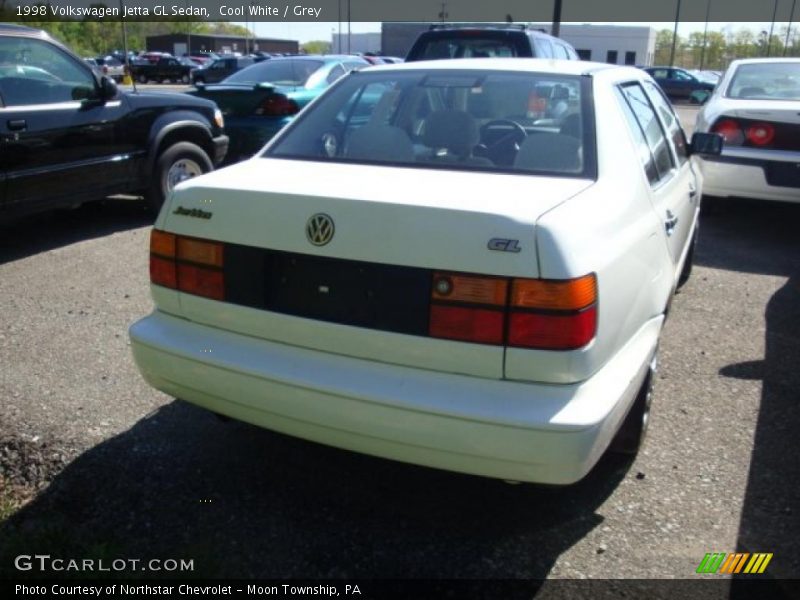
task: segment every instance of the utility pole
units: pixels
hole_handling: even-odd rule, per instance
[[[441,9],[438,15],[441,23],[444,23],[446,19],[447,19],[449,15],[446,10],[446,2],[442,2],[441,5]]]
[[[561,12],[562,8],[562,0],[554,0],[554,8],[552,24],[551,29],[551,34],[555,37],[559,37],[560,33]]]
[[[776,16],[777,10],[778,0],[774,0],[774,7],[772,19],[767,41],[766,56],[769,57],[771,48],[771,39],[773,34]]]
[[[671,48],[669,65],[670,67],[674,66],[674,60],[677,41],[677,34],[679,18],[681,2],[681,0],[677,0],[676,14],[675,21],[672,44]]]
[[[784,45],[783,56],[786,56],[790,39],[790,35],[791,29],[794,13],[796,0],[792,0],[792,7],[790,13],[789,21]]]
[[[707,0],[707,6],[705,18],[705,25],[703,39],[703,44],[701,53],[700,70],[702,71],[704,68],[704,63],[706,50],[707,38],[707,34],[710,11],[711,4],[711,0]]]

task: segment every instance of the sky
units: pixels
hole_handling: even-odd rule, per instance
[[[255,36],[261,37],[296,40],[302,43],[315,40],[331,41],[332,33],[338,30],[338,22],[324,22],[318,23],[296,22],[273,23],[267,22],[247,23],[247,25]],[[734,32],[740,29],[745,28],[752,30],[756,34],[761,31],[769,31],[771,23],[767,22],[753,23],[741,23],[709,22],[709,31],[721,31],[727,28]],[[381,22],[353,22],[350,29],[352,33],[375,32],[381,32]],[[678,34],[685,37],[694,31],[703,31],[705,23],[701,22],[680,22],[678,29]],[[672,29],[675,24],[670,22],[648,23],[631,23],[595,23],[601,25],[654,26],[657,30],[664,29]],[[775,22],[774,33],[776,36],[788,23]],[[342,22],[342,33],[347,33],[347,22]],[[800,28],[800,24],[794,22],[792,28]],[[244,26],[244,21],[236,24]]]

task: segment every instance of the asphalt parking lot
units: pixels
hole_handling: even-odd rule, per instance
[[[139,377],[130,355],[126,327],[153,308],[148,292],[147,250],[150,221],[140,202],[110,199],[74,210],[39,216],[0,230],[0,349],[2,414],[0,435],[0,575],[13,575],[12,556],[40,551],[67,556],[194,558],[197,575],[236,577],[691,578],[706,552],[773,552],[769,577],[800,578],[800,456],[796,434],[800,424],[800,241],[800,206],[735,201],[706,204],[692,278],[676,297],[662,339],[650,434],[644,450],[632,464],[609,456],[582,483],[564,489],[507,484],[371,458],[300,441],[235,422],[224,423],[208,413],[150,389]],[[682,121],[690,126],[695,108],[682,107]]]

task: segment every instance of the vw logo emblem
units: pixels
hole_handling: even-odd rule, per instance
[[[318,213],[310,217],[306,225],[306,235],[310,243],[316,246],[323,246],[330,242],[333,237],[335,230],[334,223],[331,217],[323,213]]]

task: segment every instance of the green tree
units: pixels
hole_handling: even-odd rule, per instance
[[[309,54],[326,54],[330,53],[331,49],[331,43],[326,41],[310,41],[301,45],[301,49],[304,53]]]

